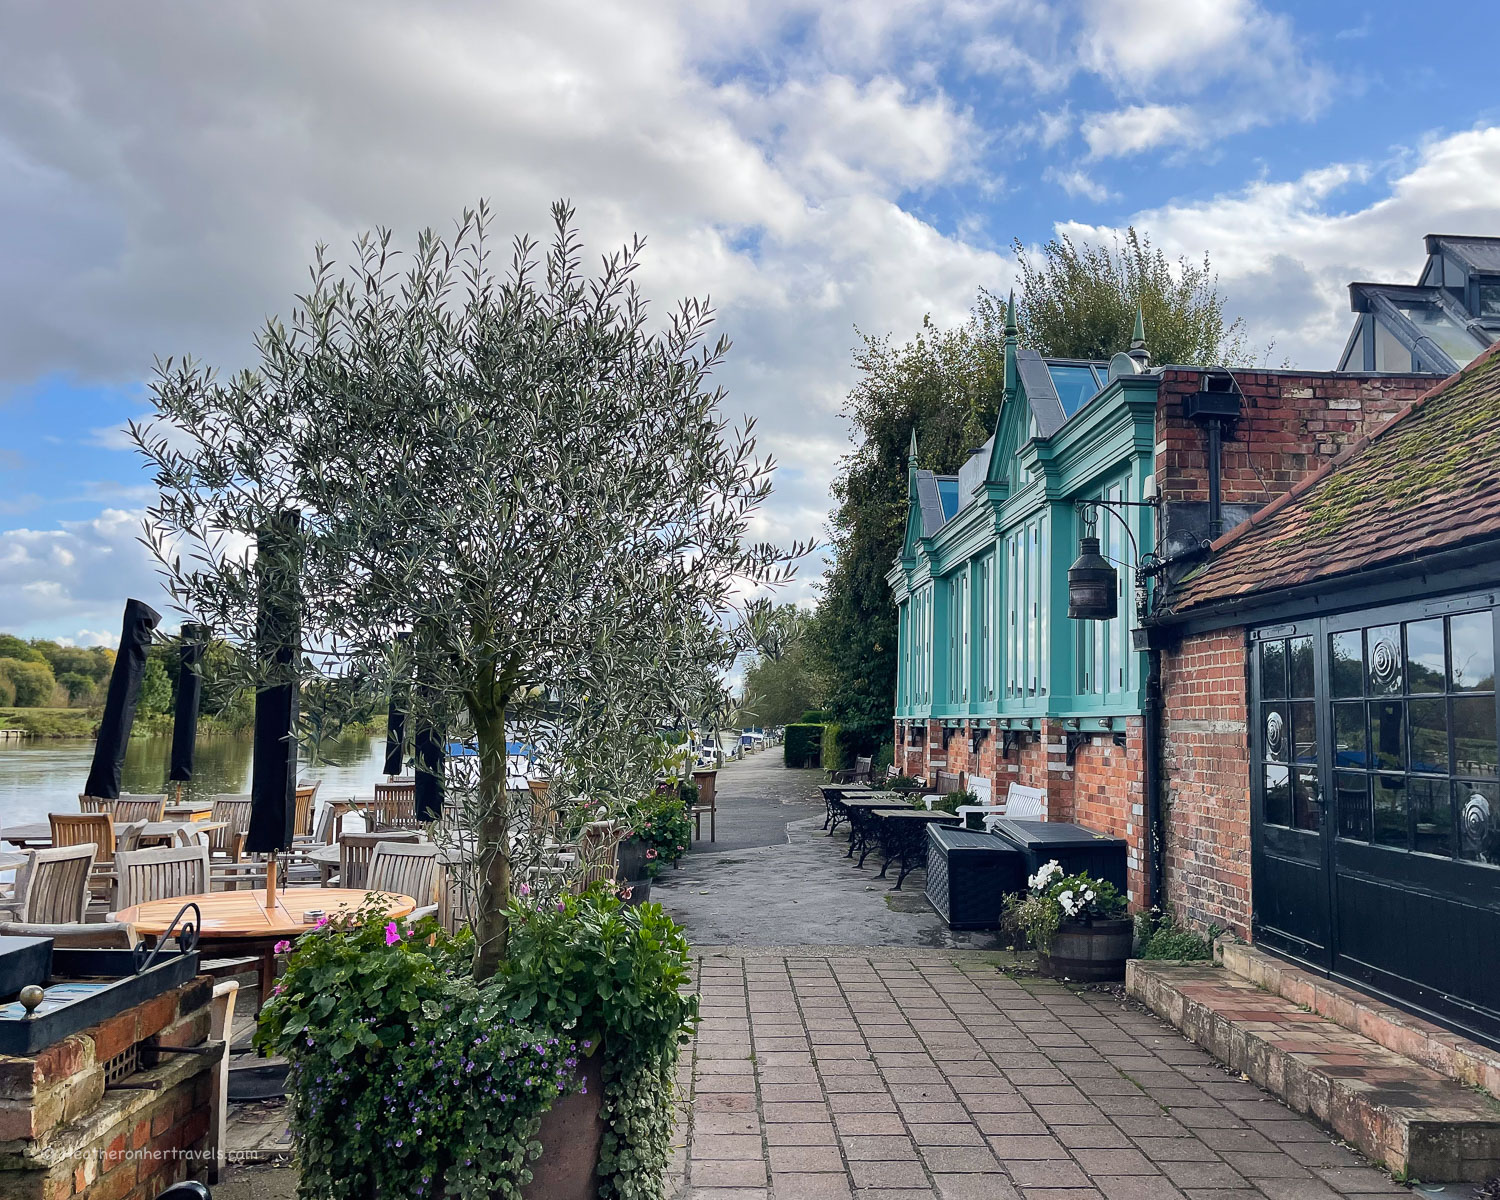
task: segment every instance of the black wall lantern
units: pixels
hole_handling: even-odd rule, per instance
[[[1075,620],[1112,620],[1118,614],[1118,576],[1114,567],[1102,556],[1100,540],[1095,536],[1083,536],[1080,541],[1079,555],[1068,571],[1069,618]]]

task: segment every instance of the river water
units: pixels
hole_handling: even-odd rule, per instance
[[[77,813],[79,794],[89,773],[94,747],[93,739],[35,739],[0,741],[0,825],[46,821],[48,812]],[[373,784],[382,780],[384,736],[350,738],[322,744],[319,763],[304,763],[298,773],[302,780],[320,780],[319,805],[330,799],[373,797]],[[248,736],[217,736],[201,740],[197,745],[194,778],[184,789],[184,799],[250,790],[252,739]],[[140,793],[175,792],[167,783],[171,738],[166,736],[132,739],[128,746],[122,776],[122,791]]]

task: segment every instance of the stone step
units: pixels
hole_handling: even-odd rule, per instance
[[[1224,940],[1217,948],[1225,968],[1262,988],[1366,1037],[1459,1083],[1481,1089],[1500,1099],[1500,1052],[1393,1007],[1368,994],[1297,967],[1251,945]]]
[[[1427,1182],[1484,1182],[1500,1173],[1500,1103],[1388,1048],[1225,969],[1201,963],[1167,963],[1130,960],[1127,969],[1127,991],[1220,1060],[1301,1113],[1313,1118],[1397,1175]]]

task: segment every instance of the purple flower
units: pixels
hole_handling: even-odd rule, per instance
[[[396,944],[402,939],[395,921],[387,924],[385,931],[385,941],[388,946]]]
[[[522,896],[522,897],[530,895],[531,889],[529,885],[523,882],[524,883],[519,884],[516,890],[518,895]]]
[[[282,954],[291,950],[292,946],[291,941],[283,939],[274,944],[273,952],[277,954]]]

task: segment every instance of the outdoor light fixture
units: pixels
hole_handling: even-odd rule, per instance
[[[1118,575],[1113,566],[1102,556],[1100,540],[1095,536],[1083,536],[1080,541],[1079,555],[1068,571],[1069,618],[1075,620],[1111,620],[1117,616]]]
[[[1119,578],[1114,565],[1102,552],[1100,539],[1094,532],[1100,508],[1121,522],[1131,547],[1137,621],[1144,620],[1147,614],[1147,580],[1160,572],[1162,564],[1154,553],[1141,554],[1129,522],[1115,506],[1156,508],[1157,500],[1153,498],[1137,502],[1118,500],[1082,500],[1076,504],[1084,532],[1080,539],[1078,557],[1068,571],[1069,618],[1075,620],[1112,620],[1118,616]]]

